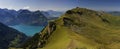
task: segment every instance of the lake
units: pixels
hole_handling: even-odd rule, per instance
[[[43,26],[36,26],[24,25],[17,25],[13,26],[9,26],[19,31],[24,33],[28,36],[33,36],[34,34],[39,32],[43,30],[42,29],[45,27]]]

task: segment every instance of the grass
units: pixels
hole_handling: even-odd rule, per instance
[[[52,33],[48,39],[47,42],[43,48],[37,48],[40,49],[120,49],[120,17],[111,16],[111,15],[104,13],[102,13],[95,11],[82,8],[76,8],[71,10],[70,10],[61,17],[58,19],[54,21],[54,22],[56,26],[56,30],[52,32]],[[49,27],[46,27],[41,34],[43,35],[48,31]]]
[[[52,48],[57,49],[65,49],[70,41],[68,34],[68,33],[65,28],[62,27],[58,25],[56,31],[54,31],[50,38],[48,40],[48,45],[47,43],[45,48],[41,48],[44,49],[54,49]],[[63,32],[60,32],[61,31]],[[63,45],[63,43],[64,43],[64,44]],[[61,46],[62,46],[62,47],[61,48]]]
[[[41,49],[70,49],[68,48],[73,49],[120,49],[119,47],[120,45],[120,25],[119,20],[120,22],[120,17],[115,17],[108,14],[104,14],[104,13],[100,16],[103,18],[101,18],[95,14],[97,13],[96,11],[92,11],[91,14],[87,13],[86,13],[83,15],[75,14],[77,13],[71,14],[66,14],[62,16],[62,17],[55,21],[57,24],[56,23],[57,27],[57,28],[53,33],[49,39],[48,42],[44,48]],[[64,27],[64,23],[63,18],[65,18],[63,17],[68,18],[75,21],[71,22],[73,26],[71,26],[72,25],[66,27],[65,25]],[[77,9],[78,10],[73,9],[73,11],[77,12],[78,11],[83,11],[84,13],[84,10],[85,10],[87,9],[79,10]],[[102,19],[106,19],[110,23],[102,21]],[[75,28],[74,26],[77,26],[78,31],[73,29],[74,28]],[[86,12],[89,11],[90,13],[90,10],[89,10],[85,11]],[[83,24],[83,26],[79,26],[82,24]]]

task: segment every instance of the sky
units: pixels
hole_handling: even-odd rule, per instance
[[[21,9],[29,9],[34,11],[35,10],[50,10],[63,11],[74,8],[78,6],[79,6],[79,0],[0,0],[0,8],[5,8],[18,10]]]
[[[120,0],[79,0],[80,5],[79,3],[80,7],[82,7],[89,8],[95,10],[109,11],[120,11]]]
[[[18,10],[21,9],[28,9],[33,11],[38,10],[45,10],[43,11],[49,10],[64,11],[71,9],[76,7],[87,8],[95,10],[111,11],[120,11],[120,6],[119,6],[120,4],[120,0],[0,0],[0,8],[5,8]]]

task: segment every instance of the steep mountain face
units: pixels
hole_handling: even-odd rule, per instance
[[[24,34],[16,30],[5,25],[1,23],[0,24],[0,49],[8,49],[8,47],[19,47],[19,45],[23,43],[24,41],[25,43],[25,41],[27,38],[28,37]]]
[[[120,20],[120,17],[115,17],[111,15],[104,13],[83,8],[80,8],[78,7],[71,10],[69,10],[63,15],[59,19],[52,21],[49,22],[49,23],[43,31],[35,35],[25,43],[21,46],[24,48],[31,49],[38,49],[36,48],[41,49],[120,49],[120,22],[119,24]]]
[[[31,11],[24,9],[22,9],[18,11],[5,9],[0,9],[0,22],[4,23],[2,24],[11,25],[16,25],[20,24],[31,25],[46,25],[48,20],[44,14],[43,15],[41,11]]]
[[[18,22],[13,20],[17,19],[15,17],[17,14],[17,12],[13,10],[9,11],[8,9],[0,9],[0,22],[5,23],[3,24],[9,25],[18,24],[15,22]]]
[[[28,10],[20,10],[17,17],[20,23],[23,24],[36,25],[46,25],[47,23],[47,18],[39,11],[32,12]]]

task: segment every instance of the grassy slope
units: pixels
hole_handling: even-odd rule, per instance
[[[68,49],[69,48],[74,49],[80,47],[84,48],[86,46],[91,48],[92,49],[94,46],[95,43],[90,40],[89,40],[82,36],[80,36],[77,34],[76,34],[72,31],[65,27],[62,27],[58,25],[57,28],[57,30],[53,32],[53,33],[49,39],[48,42],[48,44],[43,48],[41,49]],[[88,43],[89,43],[93,45],[93,46],[89,45]],[[81,41],[81,42],[80,43],[80,41]],[[72,42],[74,43],[71,43]],[[91,43],[91,42],[92,42],[93,43]],[[72,46],[73,45],[75,46]]]
[[[100,18],[95,15],[96,13],[96,11],[88,11],[92,13],[90,15],[87,11],[87,14],[81,15],[75,13],[73,14],[66,14],[62,16],[62,17],[55,21],[57,26],[57,28],[50,37],[48,41],[48,42],[45,47],[41,48],[37,48],[40,49],[120,49],[120,25],[119,20],[120,22],[120,18],[114,17],[108,14],[104,14],[104,12],[101,16],[109,21],[110,23],[105,22],[101,21],[101,18]],[[75,24],[85,24],[85,26],[79,27],[81,31],[77,32],[74,32],[78,30],[73,30],[72,31],[71,26],[67,27],[62,24],[64,23],[63,20],[64,16],[65,17],[69,18],[75,21],[71,23],[73,23],[77,26],[80,26]],[[78,11],[80,10],[81,12],[81,9],[73,9],[73,11]],[[83,8],[82,10],[84,10]],[[82,21],[79,21],[80,20]]]
[[[111,16],[111,15],[95,11],[86,9],[84,8],[77,8],[70,10],[71,11],[65,13],[63,16],[58,19],[54,21],[52,22],[54,22],[56,26],[56,30],[54,30],[48,39],[47,42],[43,48],[37,48],[40,49],[120,49],[120,17]],[[40,34],[43,36],[48,32],[49,28],[50,27],[46,27]],[[71,19],[65,22],[64,19],[65,18]],[[35,44],[31,42],[28,42],[28,43],[29,45],[27,46],[32,45],[30,44],[29,43]],[[40,37],[39,40],[41,40]],[[66,23],[67,25],[64,24]],[[36,37],[35,40],[37,39]],[[36,43],[35,45],[37,45]]]

